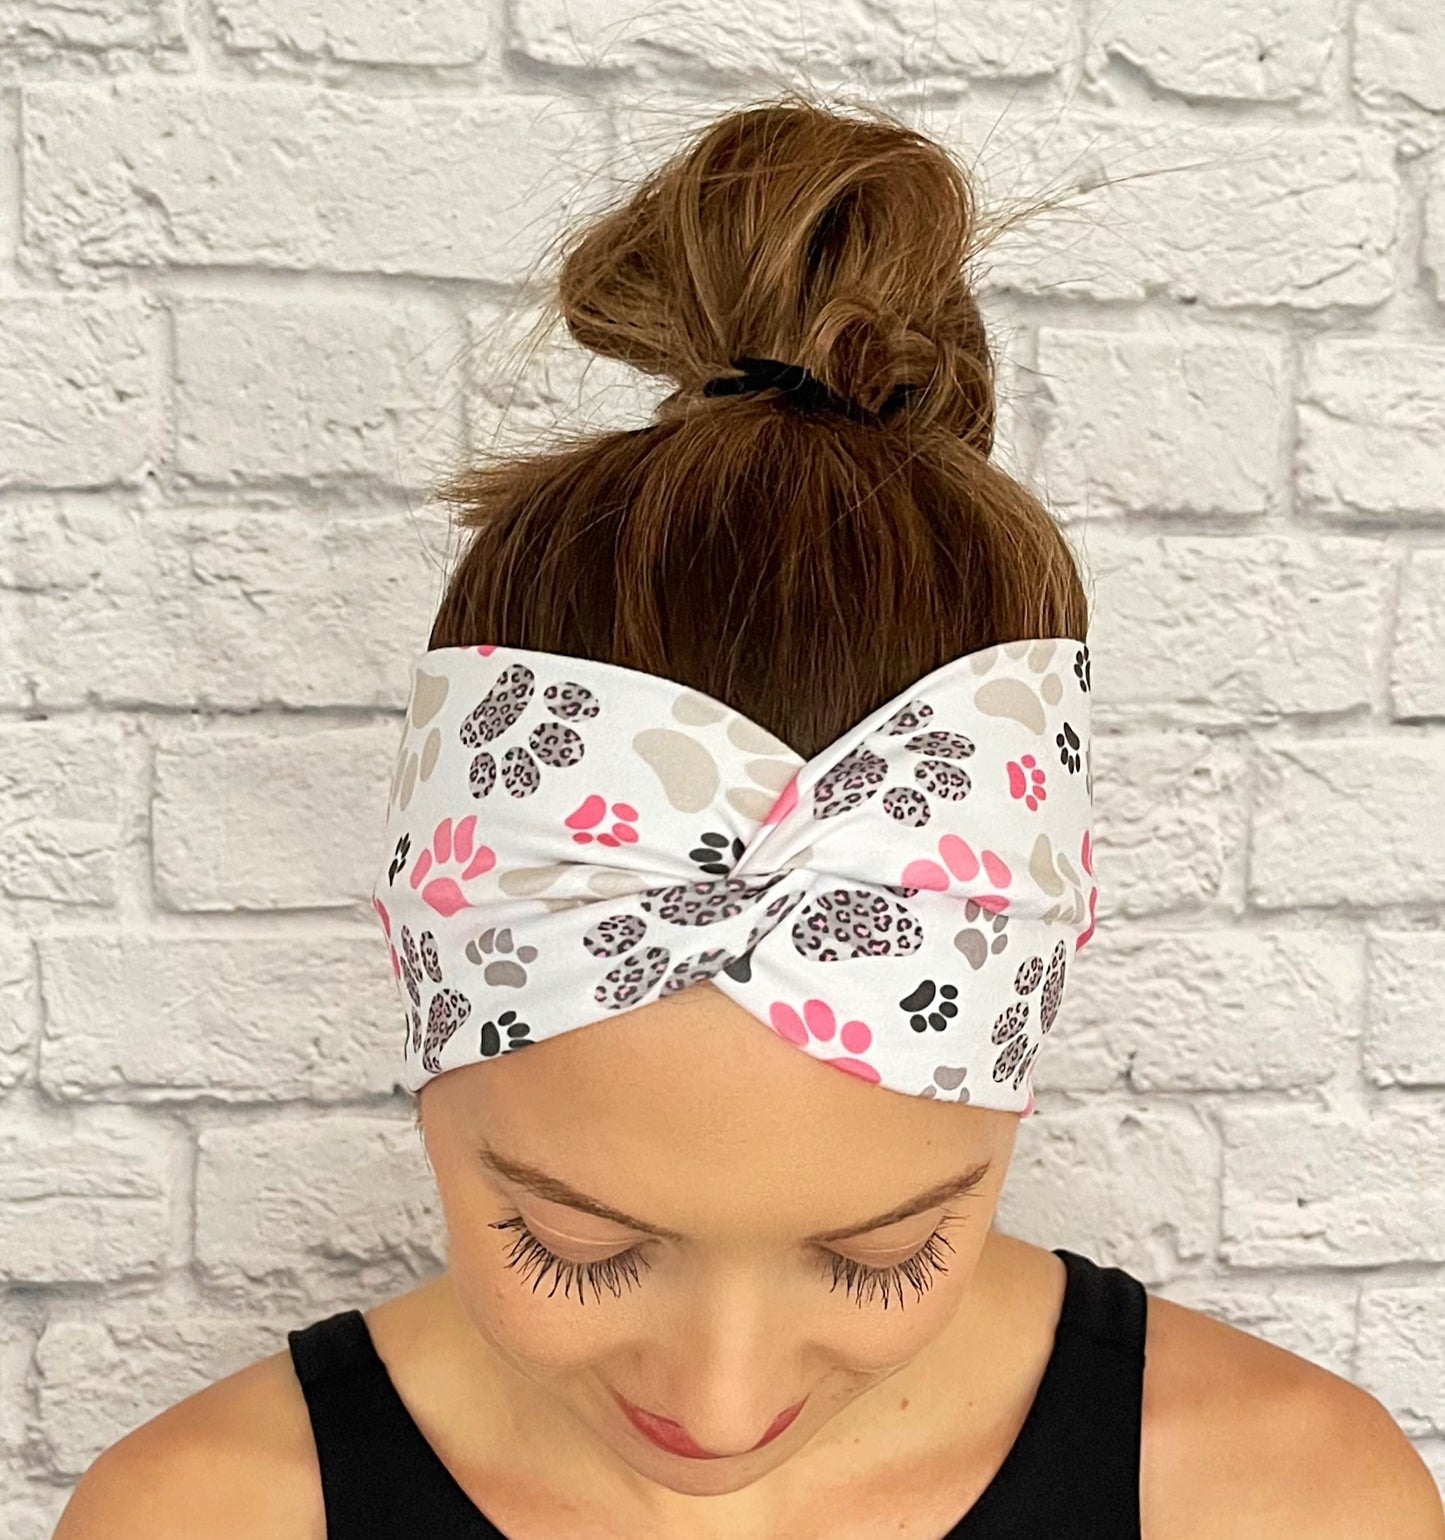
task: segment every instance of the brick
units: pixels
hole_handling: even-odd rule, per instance
[[[499,30],[489,6],[472,0],[432,0],[402,9],[372,0],[349,0],[345,5],[297,9],[281,0],[216,0],[215,15],[228,52],[278,51],[287,54],[367,64],[402,64],[416,66],[462,66],[481,62],[494,51]]]
[[[1445,717],[1445,631],[1445,550],[1415,549],[1408,553],[1402,579],[1390,671],[1391,709],[1395,718]]]
[[[378,94],[255,83],[198,85],[121,76],[100,87],[48,84],[27,87],[24,145],[25,228],[34,249],[63,276],[82,277],[91,266],[208,267],[421,275],[506,282],[522,279],[552,238],[573,222],[568,205],[588,187],[590,172],[606,154],[597,116],[551,97]]]
[[[62,1511],[69,1497],[70,1487],[56,1485],[28,1474],[17,1457],[9,1460],[0,1452],[0,1514],[4,1515],[6,1540],[52,1540]]]
[[[1316,341],[1306,352],[1300,389],[1297,470],[1301,502],[1312,511],[1344,515],[1422,515],[1445,519],[1440,443],[1445,432],[1445,346],[1337,338]]]
[[[1364,1051],[1364,1071],[1370,1082],[1377,1085],[1445,1085],[1445,1034],[1441,1030],[1440,1002],[1445,999],[1445,933],[1371,930],[1368,942],[1368,1012]]]
[[[265,305],[227,300],[189,300],[176,308],[176,465],[183,474],[205,483],[258,479],[358,477],[389,485],[425,488],[438,460],[453,451],[459,431],[457,378],[447,364],[457,345],[448,313],[432,303],[395,296],[383,304],[319,300]]]
[[[1090,20],[1091,41],[1102,55],[1117,55],[1144,73],[1156,85],[1184,96],[1262,101],[1295,101],[1319,88],[1332,51],[1342,46],[1337,8],[1330,0],[1217,0],[1209,7],[1168,8],[1149,0],[1121,0]]]
[[[720,8],[701,0],[660,0],[643,10],[623,0],[593,0],[585,6],[568,5],[568,0],[519,0],[512,13],[515,45],[527,58],[546,64],[639,72],[648,76],[683,71],[742,74],[806,72],[808,79],[839,78],[885,83],[925,78],[934,85],[950,79],[1024,78],[1055,73],[1073,50],[1072,13],[1066,0],[1039,0],[1025,11],[1002,0],[982,0],[967,8],[939,7],[926,0],[899,0],[883,9],[858,0],[822,0],[807,12],[783,0],[752,0]]]
[[[105,1447],[190,1395],[262,1358],[288,1350],[285,1335],[291,1321],[236,1315],[158,1298],[109,1300],[100,1312],[57,1303],[35,1352],[40,1447],[50,1468],[59,1475],[79,1476]]]
[[[1403,102],[1431,111],[1445,110],[1445,15],[1434,0],[1359,0],[1354,17],[1354,74],[1356,90],[1368,102]]]
[[[1441,162],[1426,185],[1425,206],[1425,225],[1422,242],[1422,256],[1432,281],[1435,297],[1445,302],[1445,162]]]
[[[1263,513],[1280,504],[1284,419],[1283,344],[1279,339],[1211,331],[1198,337],[1045,328],[1038,338],[1038,370],[1053,408],[1043,440],[1042,485],[1050,505],[1170,513]]]
[[[1092,746],[1095,787],[1095,872],[1100,888],[1096,918],[1100,923],[1216,903],[1238,886],[1233,869],[1244,842],[1244,763],[1239,749],[1226,741],[1192,733],[1097,735]]]
[[[11,1089],[30,1074],[38,1033],[39,993],[36,987],[35,961],[30,940],[23,934],[0,935],[0,1094]]]
[[[1357,1371],[1361,1382],[1386,1405],[1409,1436],[1445,1433],[1445,1288],[1438,1283],[1388,1285],[1366,1281],[1360,1299]]]
[[[1164,711],[1190,727],[1227,726],[1302,713],[1356,712],[1374,705],[1385,639],[1380,622],[1392,580],[1390,552],[1378,541],[1344,537],[1162,536],[1092,531],[1085,548],[1094,589],[1089,645],[1102,699],[1128,719]]]
[[[1441,1234],[1445,1232],[1445,1145],[1438,1135],[1445,1103],[1437,1098],[1365,1107],[1352,1105],[1323,1111],[1301,1104],[1280,1108],[1221,1106],[1217,1114],[1223,1136],[1224,1164],[1222,1258],[1241,1267],[1364,1267],[1399,1262],[1438,1262]]]
[[[167,1259],[174,1138],[168,1127],[127,1108],[91,1108],[61,1116],[7,1104],[0,1130],[0,1280],[23,1283],[108,1281],[156,1275]]]
[[[1218,1154],[1211,1134],[1183,1109],[1101,1105],[1088,1111],[1052,1110],[1041,1095],[1039,1109],[1012,1155],[1011,1178],[1000,1203],[998,1227],[1009,1233],[1058,1237],[1050,1241],[1134,1272],[1143,1281],[1162,1278],[1177,1270],[1180,1258],[1204,1255],[1212,1249],[1217,1228]],[[1117,1172],[1146,1170],[1148,1181],[1119,1182]]]
[[[149,55],[185,47],[180,8],[163,0],[112,0],[104,5],[75,6],[60,0],[0,0],[0,56],[10,63],[32,66],[52,62],[70,53],[93,58],[108,56],[117,63],[128,54]]]
[[[1307,931],[1144,931],[1133,925],[1115,933],[1106,928],[1072,966],[1088,972],[1077,976],[1068,1027],[1046,1053],[1048,1082],[1075,1092],[1111,1090],[1123,1085],[1143,1093],[1288,1089],[1319,1084],[1354,1066],[1364,997],[1363,948]]]
[[[0,300],[0,398],[7,402],[3,452],[0,456],[0,487],[86,487],[138,483],[163,452],[163,425],[158,321],[140,301],[117,299],[95,300],[79,295],[26,297],[10,293]]]
[[[405,706],[411,658],[425,648],[424,619],[436,602],[436,553],[445,546],[445,519],[414,514],[336,517],[246,509],[149,510],[143,518],[96,506],[64,507],[40,501],[14,506],[0,528],[0,598],[9,585],[17,604],[9,621],[0,607],[0,656],[16,660],[45,707],[108,704],[231,709]]]
[[[51,1095],[67,1099],[90,1096],[292,1100],[390,1094],[399,1083],[403,1022],[380,924],[374,934],[340,937],[318,932],[290,937],[139,935],[56,937],[39,940],[47,1008],[40,1081]]]
[[[155,887],[164,906],[181,910],[331,908],[367,905],[375,876],[383,865],[382,824],[401,730],[395,726],[328,727],[309,724],[305,731],[196,731],[161,734],[156,746],[152,816]]]
[[[1355,909],[1392,904],[1445,902],[1445,738],[1367,736],[1316,738],[1259,748],[1248,894],[1253,905],[1273,909],[1315,905],[1340,905]]]
[[[1314,311],[1330,306],[1377,306],[1395,290],[1392,259],[1399,204],[1394,141],[1383,129],[1315,126],[1295,129],[1272,120],[1257,127],[1225,128],[1200,123],[1144,122],[1070,108],[1066,119],[1022,126],[969,112],[950,115],[931,105],[917,115],[920,125],[943,138],[977,173],[984,207],[1013,209],[1042,196],[1063,198],[1060,209],[1031,215],[987,249],[989,282],[1030,297],[1135,300],[1157,297],[1224,308],[1247,305]]]
[[[124,834],[122,796],[127,774],[119,724],[75,721],[8,722],[0,724],[0,753],[5,767],[0,783],[0,892],[10,899],[41,899],[67,905],[112,905],[117,898],[117,870]]]
[[[275,1120],[239,1127],[206,1129],[199,1137],[196,1197],[196,1256],[204,1273],[221,1281],[258,1278],[275,1271],[316,1275],[381,1263],[399,1257],[416,1259],[432,1270],[444,1257],[444,1230],[435,1186],[411,1120],[370,1118],[338,1113],[315,1121]]]

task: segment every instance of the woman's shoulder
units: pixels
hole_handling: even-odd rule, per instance
[[[245,1535],[252,1540],[324,1540],[326,1529],[319,1475],[307,1408],[287,1350],[257,1361],[191,1395],[140,1426],[106,1449],[85,1472],[72,1494],[52,1540],[193,1540],[198,1534],[221,1540]]]
[[[1355,1540],[1366,1533],[1380,1540],[1445,1540],[1445,1511],[1430,1471],[1387,1409],[1372,1394],[1312,1361],[1203,1313],[1149,1293],[1141,1445],[1141,1512],[1144,1540],[1264,1540],[1277,1533],[1307,1533],[1315,1540]]]

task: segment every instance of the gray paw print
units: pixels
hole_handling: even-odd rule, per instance
[[[530,945],[515,946],[511,929],[491,927],[466,945],[465,953],[469,961],[478,966],[482,966],[485,958],[492,958],[484,964],[483,977],[488,986],[524,988],[528,977],[526,966],[535,960],[538,954],[537,949]]]

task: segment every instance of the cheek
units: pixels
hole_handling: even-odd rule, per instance
[[[564,1297],[563,1284],[550,1268],[538,1283],[536,1265],[524,1270],[507,1266],[513,1233],[492,1231],[483,1225],[479,1233],[471,1230],[450,1236],[449,1267],[455,1290],[472,1322],[505,1354],[541,1369],[565,1371],[583,1368],[605,1356],[626,1339],[625,1322],[636,1320],[635,1312],[604,1290],[600,1301],[588,1287],[585,1303],[579,1303],[575,1284]]]
[[[901,1300],[896,1292],[890,1293],[886,1310],[881,1295],[865,1295],[861,1306],[854,1297],[843,1298],[841,1289],[830,1297],[826,1312],[815,1318],[817,1338],[853,1372],[863,1375],[881,1375],[901,1367],[929,1347],[951,1325],[967,1290],[967,1281],[940,1277],[921,1298],[905,1283]]]

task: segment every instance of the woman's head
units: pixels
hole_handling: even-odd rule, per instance
[[[793,102],[727,115],[570,244],[560,273],[560,313],[577,342],[674,382],[655,423],[464,471],[440,491],[473,533],[431,628],[430,648],[494,644],[597,659],[675,680],[729,704],[807,758],[925,674],[966,653],[1024,637],[1086,637],[1087,599],[1066,540],[1040,502],[989,460],[996,426],[992,363],[966,268],[981,243],[968,179],[938,145],[896,123]],[[573,1412],[638,1473],[679,1491],[724,1492],[757,1480],[863,1391],[937,1344],[959,1310],[986,1240],[1018,1125],[1014,1114],[881,1091],[797,1052],[711,985],[701,984],[519,1052],[447,1072],[425,1087],[420,1112],[450,1231],[451,1272],[470,1320],[509,1363]],[[703,387],[743,356],[796,363],[882,421],[798,410],[776,394],[707,396]],[[738,1459],[693,1461],[655,1449],[624,1420],[613,1394],[683,1424],[696,1442]],[[871,1234],[844,1234],[931,1191],[929,1207]],[[745,1454],[796,1401],[800,1419],[764,1449]],[[601,1202],[610,1219],[561,1201],[558,1182]],[[551,1178],[551,1198],[520,1181],[522,1166]],[[968,1175],[971,1189],[944,1199],[938,1189]]]

